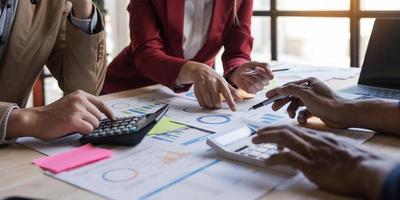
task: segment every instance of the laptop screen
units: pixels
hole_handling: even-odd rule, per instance
[[[376,19],[375,23],[369,43],[363,66],[359,81],[359,84],[394,89],[400,89],[400,19]]]

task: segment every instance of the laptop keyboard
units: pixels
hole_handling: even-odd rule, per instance
[[[355,88],[354,93],[357,94],[358,94],[370,96],[374,97],[392,99],[400,99],[400,91],[384,89],[382,88],[377,88],[359,85]]]

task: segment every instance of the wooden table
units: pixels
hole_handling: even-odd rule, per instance
[[[7,147],[0,149],[0,198],[11,196],[25,196],[34,198],[45,199],[102,199],[101,197],[68,184],[49,177],[43,174],[42,170],[31,164],[31,161],[42,156],[41,154],[18,144],[14,144]],[[348,198],[335,195],[317,189],[314,185],[310,184],[307,180],[303,179],[286,189],[278,190],[267,194],[261,199],[348,199]],[[372,140],[368,141],[365,145],[367,149],[394,157],[400,161],[400,139],[392,136],[382,135],[377,134]],[[132,96],[148,92],[159,86],[152,86],[146,88],[118,93],[100,97],[104,100],[107,100]],[[327,82],[332,87],[339,89],[356,83],[356,77],[348,80],[333,80]]]

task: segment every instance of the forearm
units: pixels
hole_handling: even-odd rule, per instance
[[[382,100],[375,99],[371,100],[362,100],[350,101],[344,104],[345,106],[342,108],[345,110],[343,116],[347,122],[349,127],[364,128],[374,130],[380,132],[395,134],[400,134],[400,125],[399,121],[400,117],[400,109],[398,101],[390,100]]]

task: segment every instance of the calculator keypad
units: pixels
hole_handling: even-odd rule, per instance
[[[278,150],[276,145],[272,144],[261,144],[257,145],[253,145],[243,149],[240,151],[239,152],[241,155],[246,156],[257,159],[267,159],[272,155],[278,153]]]
[[[126,134],[136,132],[138,129],[138,125],[142,118],[134,116],[133,117],[129,117],[119,118],[117,120],[113,121],[108,119],[104,119],[100,121],[100,123],[99,127],[94,130],[90,135],[92,137],[101,137]]]

